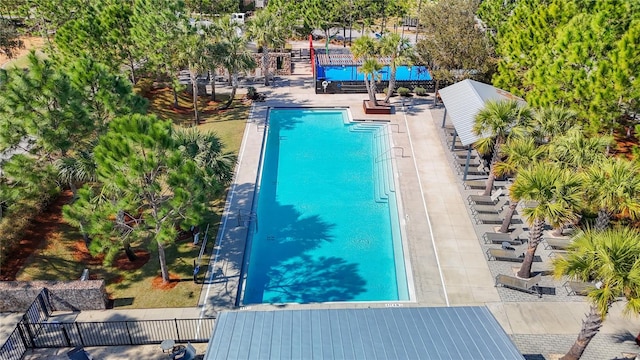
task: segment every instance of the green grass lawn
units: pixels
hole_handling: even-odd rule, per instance
[[[63,223],[55,233],[50,236],[45,246],[33,255],[18,275],[18,280],[73,280],[79,278],[84,268],[89,268],[91,277],[105,279],[108,293],[116,308],[190,307],[197,304],[203,286],[193,282],[193,262],[198,256],[201,245],[193,245],[190,238],[169,245],[165,250],[170,274],[175,279],[167,288],[163,288],[158,280],[160,270],[156,248],[147,244],[132,244],[135,250],[149,250],[149,260],[141,267],[130,271],[111,266],[103,266],[100,259],[92,259],[87,253],[80,233],[75,229]],[[249,111],[249,105],[236,101],[233,108],[225,111],[215,110],[221,104],[202,98],[201,103],[203,123],[197,127],[203,131],[213,131],[221,138],[229,151],[238,153]],[[190,125],[193,121],[190,98],[186,93],[180,94],[179,109],[173,109],[173,96],[169,89],[161,89],[150,92],[150,112],[164,119],[170,119],[178,126]],[[203,278],[216,234],[226,195],[223,194],[211,204],[211,214],[207,220],[210,225],[207,249],[201,263],[200,279]],[[224,94],[220,94],[218,101],[226,101]],[[126,264],[128,260],[122,258],[120,262]]]

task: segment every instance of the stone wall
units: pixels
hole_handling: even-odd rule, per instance
[[[287,52],[269,52],[269,75],[274,76],[291,75],[292,69],[292,58],[291,53]],[[255,53],[253,55],[256,62],[257,66],[256,70],[254,70],[254,77],[261,73],[262,65],[262,53]],[[278,58],[280,58],[281,64],[281,68],[277,70]]]
[[[6,281],[0,282],[0,312],[25,312],[44,287],[49,290],[51,302],[54,310],[61,311],[98,310],[104,310],[106,307],[106,296],[104,280],[88,280],[84,281],[32,281],[28,282],[16,281]]]

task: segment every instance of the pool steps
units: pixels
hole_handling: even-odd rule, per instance
[[[379,203],[388,203],[390,193],[395,191],[390,162],[393,155],[389,140],[389,132],[385,124],[365,123],[358,123],[350,128],[351,132],[366,132],[373,133],[372,139],[373,157],[373,165],[375,179],[374,186],[374,200]]]

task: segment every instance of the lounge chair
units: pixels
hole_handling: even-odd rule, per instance
[[[190,342],[188,342],[186,346],[179,352],[175,353],[172,355],[172,359],[177,360],[191,360],[195,359],[196,355],[196,350]]]
[[[68,352],[67,353],[67,357],[71,360],[92,360],[94,359],[90,354],[85,351],[83,347],[77,347],[72,350]]]
[[[503,189],[497,189],[493,194],[489,196],[481,195],[469,195],[467,199],[469,204],[489,204],[493,205],[497,204],[499,198],[503,193]]]
[[[500,224],[504,221],[504,217],[500,214],[492,213],[474,213],[473,216],[477,224]]]
[[[486,180],[470,180],[462,182],[465,189],[485,189],[486,185]]]
[[[499,261],[524,262],[524,253],[519,254],[514,250],[505,250],[503,249],[489,248],[486,253],[489,261],[494,260]]]
[[[568,251],[564,250],[554,250],[549,253],[548,257],[555,258],[559,257],[564,258],[566,258],[568,254]]]
[[[495,205],[473,204],[471,206],[472,213],[476,214],[481,213],[490,214],[494,214],[496,215],[501,213],[508,200],[504,196]]]
[[[592,283],[577,281],[567,281],[562,285],[567,292],[568,296],[575,295],[587,296],[589,291],[595,287]]]
[[[545,243],[545,249],[567,250],[572,241],[572,239],[564,238],[549,238],[545,237],[543,239]]]
[[[491,243],[496,244],[501,244],[507,242],[512,245],[521,245],[526,239],[522,239],[520,235],[522,235],[525,233],[514,234],[516,233],[510,233],[512,234],[507,233],[485,232],[483,235],[483,237],[485,244]]]
[[[501,285],[505,287],[526,292],[536,294],[541,298],[542,296],[541,288],[538,285],[541,279],[541,274],[538,274],[528,279],[524,279],[516,277],[505,275],[500,274],[496,276],[495,286]]]

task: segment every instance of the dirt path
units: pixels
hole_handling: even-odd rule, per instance
[[[23,37],[21,38],[25,45],[24,48],[15,51],[16,55],[13,59],[9,59],[6,55],[0,53],[0,69],[7,63],[12,60],[28,54],[30,50],[35,49],[40,49],[44,46],[45,40],[39,37]]]

